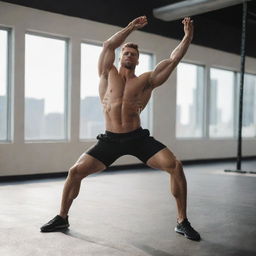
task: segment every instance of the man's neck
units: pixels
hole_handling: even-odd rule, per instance
[[[120,67],[119,72],[120,75],[124,78],[126,79],[124,80],[130,79],[136,77],[135,72],[134,74],[135,70],[133,69],[128,69],[124,67]]]

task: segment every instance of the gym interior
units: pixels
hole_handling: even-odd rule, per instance
[[[0,196],[1,214],[0,254],[6,256],[96,255],[139,256],[212,256],[223,255],[228,256],[255,255],[256,217],[256,53],[256,1],[204,1],[228,3],[213,10],[206,9],[203,13],[191,13],[194,25],[194,37],[186,54],[165,83],[153,91],[150,101],[141,114],[141,127],[149,129],[152,136],[166,145],[183,164],[188,186],[187,212],[189,220],[200,233],[202,240],[198,242],[187,239],[174,231],[177,214],[176,204],[170,190],[169,175],[163,171],[150,168],[131,155],[122,156],[103,172],[90,175],[83,180],[78,198],[74,202],[69,214],[70,228],[60,232],[42,233],[39,228],[59,211],[62,190],[69,169],[79,157],[97,142],[96,136],[105,131],[102,109],[98,95],[97,63],[103,42],[138,16],[144,15],[148,16],[148,25],[130,35],[126,41],[139,44],[140,60],[136,75],[153,70],[157,63],[169,57],[184,35],[182,18],[189,15],[189,8],[202,5],[201,1],[154,0],[125,2],[112,0],[76,1],[15,1],[0,1]],[[155,14],[160,7],[178,8],[182,2],[190,2],[188,7],[183,6],[180,16],[172,20],[164,20]],[[120,49],[116,49],[115,65],[119,66]]]

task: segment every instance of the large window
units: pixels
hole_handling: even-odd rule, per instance
[[[210,82],[209,91],[204,91],[208,88],[206,86],[204,90],[204,68],[200,66],[184,63],[180,63],[177,68],[177,97],[176,120],[176,138],[202,137],[207,136],[207,130],[210,138],[234,138],[237,132],[239,93],[239,87],[240,77],[239,73],[218,68],[209,68]],[[244,79],[243,121],[243,137],[256,137],[256,75],[245,74]],[[203,118],[205,113],[209,113],[209,118]],[[205,101],[209,98],[209,103]]]
[[[99,84],[98,67],[98,61],[99,57],[102,47],[95,45],[85,43],[81,43],[81,83],[80,100],[80,138],[83,139],[91,138],[95,138],[97,134],[104,131],[104,119],[98,91]]]
[[[243,112],[243,126],[242,133],[243,137],[256,137],[256,77],[255,75],[245,74],[244,79],[244,83]],[[238,81],[240,81],[239,78]]]
[[[9,92],[8,83],[8,31],[6,30],[0,30],[0,141],[7,141],[9,138],[9,104],[9,95],[8,90]]]
[[[67,47],[67,41],[65,40],[30,34],[26,34],[25,39],[25,140],[61,140],[66,139],[67,135],[66,126],[67,115],[66,111],[67,107],[66,96],[66,83]]]
[[[235,75],[234,72],[215,68],[211,68],[210,71],[210,118],[209,133],[210,137],[234,137],[234,97],[235,99],[234,92],[235,92],[234,87],[234,79]]]
[[[144,53],[140,53],[139,60],[139,64],[136,68],[136,70],[135,74],[138,76],[143,73],[152,70],[153,64],[153,58],[152,54]],[[151,116],[152,110],[151,112],[152,106],[152,98],[151,98],[148,103],[147,105],[141,113],[140,115],[141,121],[141,125],[143,128],[147,128],[150,129],[151,120]]]
[[[98,68],[97,70],[99,56],[102,49],[101,46],[85,43],[81,43],[81,82],[80,123],[80,138],[83,139],[95,138],[98,134],[104,132],[105,128],[104,123],[104,119],[102,107],[100,102],[98,89],[99,85]],[[140,75],[142,73],[150,70],[152,66],[152,57],[150,54],[140,53],[140,63],[137,68],[136,75]],[[150,106],[147,106],[141,114],[141,121],[143,127],[149,127]],[[116,67],[118,64],[118,57],[116,59]],[[119,56],[119,51],[117,51],[116,56]]]
[[[199,137],[203,137],[203,109],[204,101],[203,103],[204,93],[204,69],[202,66],[194,65],[195,64],[180,63],[177,68],[177,95],[176,118],[176,138]]]

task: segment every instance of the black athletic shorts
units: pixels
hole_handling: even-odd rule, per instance
[[[97,137],[98,141],[96,145],[89,149],[86,153],[94,157],[105,164],[108,168],[116,159],[124,155],[132,155],[136,157],[146,164],[147,160],[160,150],[166,147],[166,146],[152,137],[148,129],[142,129],[141,127],[131,132],[125,133],[115,133],[107,131],[103,134],[99,134]]]

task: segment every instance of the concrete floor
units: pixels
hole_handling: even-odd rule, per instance
[[[58,210],[64,179],[42,180],[36,181],[4,183],[0,184],[0,218],[1,222],[0,243],[0,255],[5,256],[63,256],[93,255],[110,256],[144,256],[148,255],[157,256],[201,256],[205,255],[242,256],[256,255],[256,175],[237,175],[224,173],[223,169],[234,168],[234,163],[226,163],[190,165],[184,167],[188,183],[188,214],[191,225],[201,233],[202,241],[198,242],[191,241],[174,232],[176,221],[176,204],[169,191],[169,175],[162,171],[147,169],[143,169],[107,172],[91,176],[83,181],[80,194],[70,211],[70,228],[67,232],[47,233],[39,233],[40,226],[56,215]],[[256,161],[246,161],[242,168],[256,171]]]

